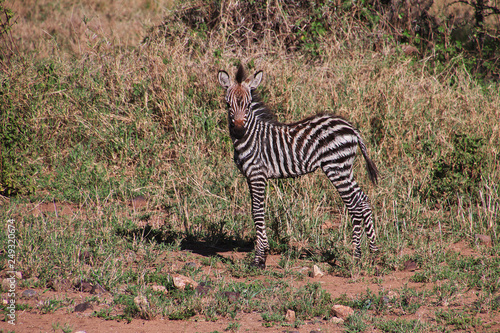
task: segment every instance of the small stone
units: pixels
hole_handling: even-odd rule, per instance
[[[67,279],[60,279],[62,280],[57,279],[53,279],[48,282],[48,287],[52,289],[57,292],[66,291],[72,288],[72,286],[71,282]]]
[[[202,282],[195,288],[197,293],[197,294],[202,295],[206,295],[211,288],[203,282]]]
[[[332,317],[330,320],[331,323],[336,324],[340,324],[344,323],[344,319],[337,317]]]
[[[416,270],[417,269],[417,265],[415,261],[411,260],[409,260],[404,263],[404,271],[407,271],[412,272]]]
[[[3,290],[7,291],[13,289],[15,289],[16,284],[16,280],[11,278],[6,278],[1,281],[2,288]]]
[[[22,272],[18,271],[17,272],[16,270],[15,275],[18,280],[20,280],[24,277],[23,276]]]
[[[223,293],[228,299],[229,303],[233,303],[236,302],[239,298],[240,297],[240,293],[238,292],[225,292]]]
[[[83,312],[87,310],[88,309],[92,309],[92,307],[90,303],[88,302],[83,302],[85,303],[81,303],[75,306],[74,312]]]
[[[289,309],[286,314],[285,319],[288,322],[295,322],[296,320],[296,316],[295,311]]]
[[[74,333],[86,333],[86,331],[77,331]]]
[[[419,53],[418,49],[414,46],[408,45],[406,45],[402,47],[404,53],[408,56],[412,55],[419,54]]]
[[[336,317],[340,318],[344,320],[351,315],[354,314],[354,310],[348,306],[340,305],[337,304],[332,307],[332,314]]]
[[[140,308],[141,309],[147,308],[149,305],[147,298],[141,295],[140,296],[136,296],[134,299],[134,304]]]
[[[157,285],[153,285],[151,288],[156,292],[160,292],[164,294],[168,294],[168,291],[165,286]]]
[[[488,247],[491,247],[492,245],[492,241],[491,237],[487,235],[477,234],[476,237],[476,241],[479,243]]]
[[[132,200],[132,205],[134,209],[140,209],[146,207],[148,202],[144,196],[138,196]]]
[[[86,250],[84,250],[84,251],[80,253],[79,258],[80,261],[86,264],[88,264],[92,265],[92,256],[90,252]]]
[[[189,262],[184,265],[184,269],[195,269],[197,266],[197,264],[193,262]]]
[[[76,285],[76,289],[79,291],[84,292],[88,292],[88,293],[92,292],[93,286],[87,281],[81,281]]]
[[[387,294],[388,299],[391,300],[396,298],[399,297],[399,294],[396,292],[392,290],[389,290]]]
[[[173,276],[173,282],[175,287],[181,290],[183,290],[188,286],[195,290],[198,285],[198,283],[193,280],[192,279],[182,275],[178,274],[177,274]]]
[[[98,283],[96,283],[92,288],[90,292],[92,294],[104,294],[108,292]]]
[[[315,265],[313,266],[312,277],[314,278],[318,278],[324,276],[324,274],[317,265]]]
[[[35,290],[28,289],[28,290],[23,291],[22,293],[22,297],[28,298],[32,298],[33,297],[37,295],[35,294],[37,294]]]

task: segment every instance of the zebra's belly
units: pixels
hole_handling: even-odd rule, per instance
[[[290,165],[285,166],[273,165],[267,165],[266,172],[267,179],[269,179],[295,178],[306,174],[314,172],[318,167],[318,165],[312,165],[305,167],[298,165]]]

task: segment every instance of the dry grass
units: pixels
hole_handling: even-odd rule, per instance
[[[382,269],[395,270],[412,254],[426,262],[440,264],[442,250],[460,239],[475,247],[477,233],[492,236],[493,248],[478,248],[486,257],[498,251],[500,224],[500,150],[500,96],[497,82],[479,82],[465,70],[459,55],[438,70],[429,57],[419,60],[405,54],[402,46],[373,27],[363,26],[357,17],[329,7],[307,13],[302,29],[295,31],[290,22],[298,14],[279,2],[277,11],[262,13],[257,31],[250,30],[241,2],[221,1],[223,12],[213,16],[220,23],[213,28],[193,23],[197,16],[183,17],[187,10],[211,7],[204,0],[179,4],[172,1],[88,1],[75,4],[65,1],[12,2],[19,19],[12,32],[19,49],[18,59],[12,59],[12,66],[0,74],[0,104],[7,108],[0,121],[3,139],[14,138],[2,147],[3,166],[15,183],[1,184],[3,189],[12,185],[19,191],[0,207],[3,215],[12,215],[21,225],[42,222],[25,217],[15,206],[24,202],[71,202],[94,213],[85,217],[98,228],[103,250],[96,250],[96,257],[104,257],[116,250],[111,243],[116,242],[119,249],[145,247],[152,240],[130,231],[148,224],[179,241],[184,236],[216,244],[230,242],[243,246],[254,237],[247,186],[232,162],[232,148],[226,126],[226,112],[216,75],[219,68],[231,72],[239,61],[266,74],[260,92],[281,121],[293,121],[324,110],[342,115],[359,127],[383,178],[376,188],[369,183],[362,163],[358,163],[355,175],[371,199],[382,250]],[[288,251],[335,254],[351,274],[358,274],[350,256],[351,235],[348,218],[334,189],[325,177],[319,173],[297,179],[269,182],[266,203],[272,247],[277,254]],[[440,163],[449,162],[453,171],[458,162],[451,160],[458,148],[453,138],[458,134],[481,139],[480,177],[456,176],[453,202],[425,195]],[[123,282],[119,261],[104,261],[96,268],[78,267],[78,257],[61,264],[61,271]],[[308,42],[317,44],[308,49],[299,39],[323,13],[332,30]],[[43,276],[48,265],[30,253],[44,250],[33,240],[29,256],[20,258],[21,268]],[[146,197],[149,211],[128,214],[123,206],[136,197]],[[129,230],[123,233],[134,238],[132,245],[107,232],[119,228]],[[461,180],[475,185],[474,194],[461,190]],[[78,235],[78,246],[90,248],[85,235]],[[278,28],[266,25],[268,15],[283,25]],[[64,233],[66,227],[57,225],[53,228]]]
[[[376,51],[367,50],[373,41],[362,36],[370,33],[353,18],[332,12],[328,23],[334,25],[336,33],[319,39],[318,51],[321,55],[313,60],[302,52],[294,52],[299,44],[269,35],[269,28],[264,25],[253,32],[246,26],[234,26],[245,17],[240,3],[222,2],[223,13],[213,17],[220,22],[220,29],[190,28],[205,17],[197,11],[207,8],[202,1],[171,13],[172,2],[112,2],[87,1],[80,4],[40,2],[29,4],[14,2],[13,7],[19,16],[14,32],[24,62],[14,66],[2,78],[12,87],[8,94],[12,103],[30,112],[29,123],[36,138],[50,141],[54,146],[33,151],[25,163],[40,162],[40,177],[45,177],[55,169],[46,165],[66,159],[81,138],[99,153],[92,158],[111,180],[125,174],[134,183],[137,167],[153,168],[146,183],[121,191],[125,197],[145,191],[154,196],[158,205],[180,205],[179,213],[189,220],[194,216],[211,216],[209,197],[248,212],[246,189],[230,162],[231,151],[225,128],[225,113],[214,73],[219,69],[231,70],[239,60],[265,72],[265,83],[262,93],[282,121],[293,121],[310,114],[326,110],[342,115],[357,125],[370,143],[372,157],[376,160],[383,175],[382,185],[375,189],[361,181],[375,202],[404,195],[404,200],[420,200],[414,190],[430,180],[433,162],[454,149],[452,139],[454,132],[483,138],[488,174],[483,175],[481,192],[490,203],[497,193],[494,185],[499,176],[498,161],[499,125],[491,120],[500,118],[498,88],[478,83],[458,65],[434,74],[426,61],[416,61],[405,56],[398,46],[389,39],[376,39]],[[306,195],[316,185],[329,190],[330,186],[320,175],[297,180],[298,186],[307,190],[289,194],[280,196],[278,206]],[[215,168],[232,170],[223,193],[212,193],[207,187],[222,175]],[[282,11],[290,8],[280,7],[277,14],[282,23],[278,37],[296,35]],[[185,188],[189,188],[206,207],[199,212],[198,204],[182,203]],[[39,87],[51,74],[57,78],[57,84],[40,91]],[[201,17],[190,16],[192,21],[181,22],[183,13],[190,10]],[[50,194],[51,190],[37,185],[37,192]],[[143,146],[129,135],[141,137]],[[324,198],[315,202],[328,206]],[[168,23],[158,25],[165,16]],[[53,68],[49,74],[46,69],[51,63]],[[37,101],[34,110],[29,100]],[[82,98],[72,94],[82,91]],[[148,43],[140,44],[147,35]],[[158,37],[165,32],[167,39]],[[358,177],[365,179],[363,170]],[[310,212],[321,210],[316,206]]]

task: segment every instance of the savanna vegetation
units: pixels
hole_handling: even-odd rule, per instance
[[[47,290],[66,280],[74,290],[84,283],[102,286],[109,294],[106,300],[91,293],[85,301],[95,306],[92,316],[109,320],[149,319],[227,321],[227,330],[238,331],[240,314],[259,312],[263,327],[300,328],[309,320],[330,323],[332,304],[348,305],[356,311],[335,329],[351,332],[371,331],[404,332],[497,330],[500,317],[500,56],[499,3],[494,1],[460,1],[454,4],[440,1],[283,1],[208,1],[98,0],[66,1],[0,1],[0,219],[4,225],[12,218],[16,226],[16,270],[22,272],[17,288]],[[278,259],[265,270],[250,269],[254,235],[248,188],[233,162],[223,92],[215,79],[219,68],[232,72],[241,61],[251,71],[263,70],[265,77],[259,92],[281,121],[290,122],[324,110],[343,116],[359,128],[382,177],[376,187],[370,183],[361,159],[357,162],[356,177],[372,202],[380,252],[377,258],[370,256],[366,247],[361,262],[352,257],[350,220],[340,199],[325,175],[317,173],[296,179],[270,181],[266,192],[266,217],[272,255]],[[408,283],[397,290],[376,289],[335,297],[301,268],[317,264],[329,276],[342,277],[345,284],[366,280],[382,287],[387,278],[413,265]],[[27,312],[52,313],[75,306],[74,301],[62,296],[36,303],[17,304]],[[184,274],[199,283],[199,289],[178,290],[174,285],[173,274]],[[0,270],[8,271],[7,231],[0,233]],[[241,254],[232,259],[217,253],[223,250]],[[284,320],[289,309],[296,312],[296,321]],[[425,317],[415,314],[426,308]]]

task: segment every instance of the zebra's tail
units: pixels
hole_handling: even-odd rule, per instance
[[[366,165],[370,180],[375,184],[377,185],[379,172],[374,162],[369,158],[368,154],[367,149],[359,133],[357,133],[358,139],[358,143],[360,147],[361,151],[366,162]]]

